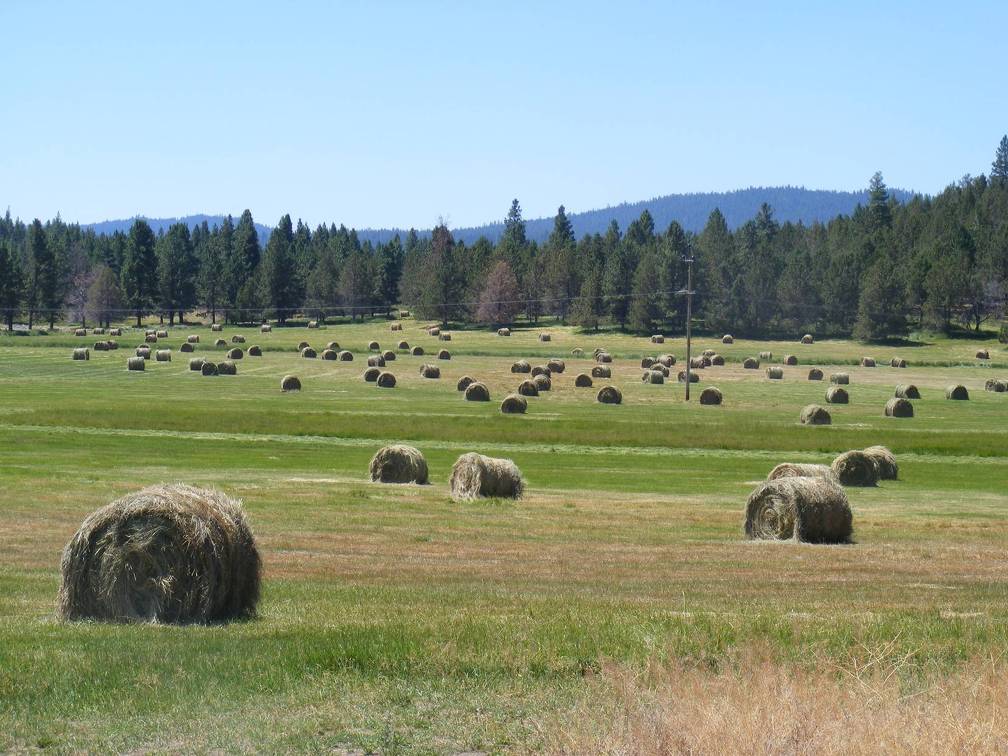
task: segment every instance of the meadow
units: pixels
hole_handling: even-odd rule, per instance
[[[950,681],[962,691],[988,662],[1003,693],[1008,642],[1008,395],[983,391],[987,378],[1008,378],[1008,352],[997,341],[921,337],[894,347],[825,340],[810,344],[697,337],[693,353],[713,347],[728,364],[704,369],[687,404],[682,383],[642,384],[640,357],[671,352],[682,368],[685,343],[550,326],[517,330],[509,337],[463,329],[442,343],[410,319],[399,334],[383,320],[308,330],[175,327],[155,346],[173,349],[172,361],[129,373],[125,364],[144,332],[125,329],[118,349],[72,362],[70,349],[107,337],[59,335],[0,338],[0,750],[462,752],[633,752],[628,743],[659,731],[636,714],[675,705],[677,685],[699,697],[710,680],[806,680],[813,691],[856,678],[860,691],[880,674],[891,705]],[[115,626],[55,620],[60,552],[88,512],[136,488],[175,480],[218,488],[243,500],[264,558],[264,589],[257,620],[210,627]],[[899,480],[847,491],[854,513],[854,544],[842,546],[746,542],[741,531],[746,496],[778,461],[829,462],[838,452],[875,444],[890,446],[900,463]],[[456,503],[448,496],[447,477],[455,458],[467,451],[512,458],[527,478],[525,498]],[[387,486],[368,482],[368,460],[391,441],[414,444],[428,457],[432,485]],[[564,358],[566,369],[523,415],[501,415],[498,404],[522,378],[508,371],[514,359],[544,360]],[[850,405],[830,405],[832,425],[806,428],[797,421],[803,405],[823,402],[828,382],[806,380],[811,365],[850,373]],[[236,376],[205,377],[188,369],[189,357],[225,358],[212,340],[240,333],[264,355],[240,360]],[[361,380],[371,339],[392,350],[401,338],[426,350],[424,357],[401,353],[388,366],[399,382],[391,391]],[[897,383],[914,383],[922,390],[912,419],[885,418],[882,410]],[[799,358],[779,382],[740,365],[763,350]],[[574,375],[590,371],[596,345],[613,354],[613,380],[575,389]],[[301,359],[295,346],[303,339],[319,350],[329,340],[354,353],[354,362]],[[465,402],[455,385],[466,374],[488,385],[492,402]],[[594,393],[609,382],[623,390],[621,406],[599,405]],[[990,732],[1005,738],[1004,695],[975,705],[1002,712]],[[710,384],[724,392],[723,406],[700,406],[695,398]],[[303,391],[282,394],[279,379],[292,372],[302,379]],[[951,382],[967,386],[969,402],[943,398]],[[177,351],[189,332],[202,338],[193,355]],[[422,363],[438,363],[441,379],[421,378]],[[887,367],[893,355],[907,359],[909,368]],[[876,357],[878,368],[859,367],[863,355]],[[989,348],[991,360],[974,359],[979,347]]]

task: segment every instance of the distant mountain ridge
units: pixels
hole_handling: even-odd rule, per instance
[[[688,231],[700,232],[714,208],[720,209],[731,229],[736,228],[755,216],[761,205],[766,202],[773,208],[775,217],[779,222],[825,222],[842,214],[849,214],[860,204],[867,204],[868,190],[856,192],[807,189],[803,187],[784,186],[780,187],[753,187],[727,192],[677,194],[581,212],[567,213],[578,239],[587,234],[604,234],[611,221],[616,220],[622,231],[646,209],[654,217],[656,231],[664,231],[674,219]],[[224,215],[192,215],[179,218],[144,218],[156,233],[179,221],[192,227],[206,221],[211,227],[223,221]],[[452,229],[455,238],[470,244],[483,235],[496,242],[503,231],[503,221],[480,226]],[[526,219],[527,238],[541,242],[545,241],[553,227],[553,217]],[[404,237],[409,230],[394,228],[380,229],[365,228],[356,230],[360,241],[387,242],[397,234]],[[98,233],[109,234],[119,231],[127,231],[135,218],[84,224]],[[902,204],[912,198],[915,192],[890,188],[890,195]],[[260,240],[265,244],[272,227],[257,223]],[[240,213],[232,216],[236,224]],[[429,234],[429,229],[424,229],[420,234]]]

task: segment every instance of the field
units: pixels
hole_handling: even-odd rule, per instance
[[[675,708],[678,690],[719,697],[736,703],[786,689],[758,681],[805,680],[807,692],[874,691],[863,698],[918,724],[935,714],[907,715],[904,700],[950,686],[935,709],[947,717],[957,701],[987,729],[955,733],[959,749],[993,750],[1004,741],[1008,629],[1008,395],[983,391],[985,379],[1008,378],[1008,351],[994,341],[927,338],[896,348],[827,340],[811,344],[697,338],[693,351],[716,347],[729,364],[705,369],[688,405],[680,383],[641,384],[640,357],[668,352],[683,360],[685,344],[551,327],[552,343],[539,343],[534,329],[508,336],[462,330],[443,344],[409,319],[400,335],[384,322],[305,328],[224,329],[264,348],[264,357],[240,360],[237,376],[204,377],[187,369],[189,356],[224,355],[207,328],[171,328],[172,360],[131,374],[124,365],[143,332],[125,330],[119,350],[71,362],[70,349],[104,337],[0,336],[0,750],[440,752],[562,751],[658,749],[663,726],[647,714]],[[264,592],[258,620],[215,627],[112,626],[54,620],[60,552],[88,512],[144,484],[176,481],[212,486],[243,499],[264,557]],[[898,455],[901,479],[847,492],[854,511],[855,543],[846,547],[747,542],[740,531],[747,493],[780,461],[829,462],[840,450],[886,444]],[[448,497],[447,474],[459,453],[474,451],[514,459],[528,480],[524,499],[457,504]],[[417,445],[431,464],[431,486],[383,486],[367,481],[368,460],[379,447],[394,440]],[[519,381],[508,369],[515,358],[541,361],[563,357],[568,368],[523,416],[503,416],[497,404]],[[851,404],[831,407],[833,425],[808,428],[797,423],[802,406],[822,399],[828,383],[805,380],[810,365],[851,373]],[[402,338],[428,352],[388,363],[400,382],[390,391],[361,380],[371,338],[389,350]],[[599,344],[614,355],[612,382],[624,391],[620,407],[597,404],[594,389],[573,388]],[[922,390],[912,419],[884,418],[882,409],[897,383],[914,383]],[[739,364],[763,350],[799,358],[779,382]],[[303,339],[319,349],[331,339],[355,354],[353,363],[300,359],[295,346]],[[783,729],[752,743],[757,752],[785,752],[800,723],[778,724]],[[465,402],[455,386],[464,373],[487,383],[493,402]],[[695,398],[709,384],[724,391],[724,406],[701,407]],[[299,374],[305,390],[283,395],[278,382],[287,373]],[[943,389],[952,382],[968,387],[970,401],[947,401]],[[201,334],[195,355],[177,352],[187,333]],[[439,363],[440,380],[419,377],[423,362]],[[756,733],[769,720],[737,716]],[[897,354],[910,362],[906,370],[887,367]],[[878,368],[858,367],[862,355],[876,357]],[[977,697],[975,679],[997,688]],[[973,358],[980,345],[991,350],[991,361]],[[451,350],[451,361],[435,360],[439,347]]]

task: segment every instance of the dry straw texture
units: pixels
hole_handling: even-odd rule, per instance
[[[247,356],[256,357],[262,357],[262,350],[260,346],[256,345],[253,345],[248,348]]]
[[[310,346],[310,344],[306,341],[300,341],[298,344],[297,349],[299,352],[304,349]]]
[[[200,336],[196,334],[192,334],[187,336],[186,342],[192,344],[198,344],[200,340]]]
[[[222,332],[223,328],[222,324],[212,324],[211,328],[211,332]]]
[[[594,366],[591,371],[591,376],[594,378],[611,378],[611,368],[607,366]]]
[[[527,410],[527,401],[523,396],[516,394],[510,394],[505,397],[501,404],[500,409],[503,414],[524,414]]]
[[[367,362],[367,367],[384,367],[386,363],[385,359],[380,355],[374,355],[368,357]]]
[[[613,359],[610,353],[604,352],[600,352],[596,357],[596,361],[600,363],[612,363]]]
[[[583,349],[579,348],[575,348],[571,350],[571,356],[577,358],[581,358],[584,354]]]
[[[334,341],[329,341],[325,346],[325,350],[331,350],[337,352],[340,350],[340,346],[338,342]]]
[[[402,340],[397,344],[397,348],[399,351],[408,352],[410,348],[409,342]]]
[[[531,364],[526,360],[518,360],[512,364],[510,369],[511,373],[515,374],[530,373],[532,369]]]
[[[710,359],[712,366],[725,366],[725,358],[718,354],[713,354]]]
[[[400,323],[392,323],[390,326],[390,331],[396,332],[397,331],[402,331],[402,324]]]
[[[383,447],[371,459],[369,469],[371,481],[376,482],[402,484],[409,483],[426,484],[428,480],[428,466],[423,454],[413,446],[395,444]]]
[[[550,376],[546,374],[542,374],[534,377],[532,380],[538,392],[550,391],[552,387],[552,384]]]
[[[642,381],[649,384],[657,385],[664,384],[665,375],[662,372],[654,370],[645,370],[642,375]]]
[[[228,351],[227,357],[232,360],[240,360],[244,358],[244,353],[241,348],[235,347]]]
[[[861,361],[861,366],[864,367],[872,368],[876,367],[876,362],[874,358],[870,357],[863,357]]]
[[[843,486],[873,486],[877,484],[879,471],[873,459],[862,451],[852,450],[841,454],[835,458],[831,466]]]
[[[285,375],[281,381],[281,389],[284,392],[299,391],[303,388],[301,382],[298,376],[294,375]]]
[[[785,462],[774,467],[767,477],[767,480],[775,480],[780,478],[795,477],[812,477],[825,478],[837,483],[839,482],[833,470],[829,465],[821,464],[795,463]]]
[[[368,367],[364,372],[362,376],[365,382],[376,382],[381,371],[378,367]]]
[[[460,377],[457,383],[457,391],[465,391],[468,386],[475,382],[475,379],[468,375],[464,375]]]
[[[676,364],[676,359],[674,355],[668,354],[664,354],[657,357],[657,361],[664,366],[670,368]]]
[[[538,338],[540,342],[551,342],[551,334],[547,333],[540,333]]]
[[[217,365],[219,375],[227,375],[232,376],[237,374],[237,367],[235,363],[229,360],[225,360]]]
[[[155,352],[155,358],[157,362],[171,362],[171,351],[164,349],[160,349]]]
[[[989,351],[986,349],[982,349],[977,351],[975,355],[976,359],[986,360],[990,360]]]
[[[244,335],[237,334],[232,336],[231,343],[240,344],[245,343],[246,339],[245,339]]]
[[[194,347],[193,343],[189,342],[185,342],[180,345],[179,351],[182,353],[190,353],[194,352]]]
[[[786,355],[783,360],[783,364],[789,366],[794,366],[798,364],[797,356],[791,355]]]
[[[544,365],[537,365],[532,368],[531,372],[531,376],[534,378],[539,376],[544,375],[548,377],[551,373],[550,369]]]
[[[451,497],[458,501],[469,501],[483,497],[520,498],[524,490],[524,481],[518,467],[510,459],[493,458],[471,452],[459,457],[452,469],[450,480]]]
[[[678,372],[677,377],[677,382],[681,383],[685,383],[687,380],[687,371],[683,370]],[[699,383],[699,377],[697,373],[692,371],[688,373],[689,377],[689,383]]]
[[[72,359],[79,361],[85,361],[90,359],[90,351],[86,348],[75,348],[72,352]]]
[[[655,364],[656,360],[650,357],[644,357],[641,361],[641,369],[649,369]]]
[[[835,373],[830,375],[830,383],[838,385],[849,385],[850,381],[849,374],[845,373]]]
[[[872,460],[878,471],[878,476],[880,480],[898,480],[898,464],[895,455],[885,446],[876,445],[864,449],[864,453]]]
[[[916,385],[912,384],[900,384],[896,386],[895,393],[895,397],[907,399],[920,399],[920,392]]]
[[[212,362],[204,361],[201,365],[200,371],[203,376],[219,376],[218,365]]]
[[[539,392],[535,382],[531,380],[523,380],[519,385],[517,389],[518,394],[528,397],[537,397]]]
[[[509,328],[500,328],[497,332],[498,337],[499,336],[510,336],[511,332]]]
[[[596,398],[599,403],[610,404],[621,404],[622,400],[622,395],[618,388],[614,386],[603,386],[598,392]]]
[[[831,416],[828,410],[817,404],[811,404],[806,406],[801,410],[800,417],[800,423],[808,425],[827,425],[831,424]]]
[[[465,401],[490,401],[490,392],[486,385],[477,381],[475,381],[466,387],[464,394]]]
[[[386,350],[388,351],[383,352],[382,356],[383,360],[387,362],[394,361],[397,359],[396,353],[390,350]]]
[[[111,336],[115,336],[120,337],[122,336],[122,329],[120,328],[112,328],[109,332],[110,337]]]
[[[127,366],[129,371],[145,371],[145,360],[141,357],[130,357],[127,362]]]
[[[439,335],[439,340],[449,342],[447,341],[452,341],[452,334],[449,332],[441,332]]]
[[[215,347],[219,348],[226,347],[227,343],[223,338],[219,338],[215,340]]]
[[[270,333],[272,330],[272,326],[268,324],[262,324],[260,328],[261,333]]]
[[[566,366],[564,360],[556,358],[552,358],[547,361],[547,367],[551,373],[558,374],[562,374],[565,370]]]
[[[651,335],[651,343],[659,344],[664,343],[665,339],[664,335],[659,334]]]
[[[439,379],[441,376],[440,369],[438,366],[430,364],[423,364],[420,369],[420,373],[421,377],[429,379]]]
[[[956,385],[951,385],[946,388],[946,399],[955,400],[969,400],[969,395],[965,386],[958,384]]]
[[[1008,380],[994,379],[988,379],[985,383],[985,391],[998,393],[1002,393],[1008,391]]]
[[[324,349],[321,355],[321,360],[334,361],[338,359],[338,354],[335,350],[329,349]]]
[[[909,418],[914,416],[914,411],[912,403],[905,398],[899,397],[895,397],[888,400],[885,406],[884,411],[885,416],[899,418]]]
[[[804,334],[800,340],[802,344],[811,344],[815,341],[811,334]]]
[[[189,369],[192,371],[201,371],[203,363],[204,362],[202,358],[194,358],[189,360]]]
[[[778,380],[783,379],[783,371],[781,367],[777,366],[773,366],[766,369],[766,374],[769,379]]]
[[[348,362],[353,361],[354,358],[353,353],[348,350],[340,350],[337,354],[338,360],[341,361]]]
[[[574,383],[575,387],[592,387],[592,379],[589,375],[584,373],[580,373],[575,377],[575,381]]]
[[[772,360],[772,351],[764,351],[760,352],[758,356],[760,360]]]
[[[770,540],[792,540],[811,543],[848,543],[852,534],[852,513],[845,492],[835,481],[825,477],[782,477],[762,483],[751,493],[747,501],[744,528],[746,536],[751,539]]]
[[[843,388],[839,386],[830,386],[825,393],[826,402],[832,404],[849,404],[849,396],[847,391]]]
[[[300,352],[300,356],[305,359],[316,359],[317,355],[316,351],[312,347],[308,346],[303,348]]]
[[[907,368],[907,361],[901,358],[893,357],[890,361],[890,366],[894,368]]]
[[[368,345],[369,351],[380,351],[380,346],[379,342],[375,341],[371,341]]]
[[[743,368],[752,370],[759,369],[760,365],[760,361],[756,358],[748,357],[743,362]]]
[[[437,359],[442,360],[451,360],[451,355],[449,351],[445,349],[440,349],[437,354]]]
[[[734,344],[734,339],[731,334],[725,334],[722,338],[722,344]]]
[[[380,373],[376,381],[376,385],[380,388],[394,388],[396,385],[396,379],[393,373],[385,371]]]
[[[412,348],[411,351],[412,356],[422,356],[425,354],[424,350],[422,346],[417,345]]]
[[[149,359],[151,353],[149,347],[138,347],[135,351],[135,356],[145,359]]]
[[[239,502],[218,491],[178,484],[148,487],[117,500],[89,515],[62,553],[58,613],[63,620],[205,624],[254,617],[259,596],[261,563],[255,540]]]
[[[810,368],[808,375],[808,380],[813,381],[820,381],[823,379],[824,375],[822,370],[818,368]]]
[[[715,387],[705,387],[700,394],[699,401],[701,405],[721,405],[723,401],[723,396],[721,391]]]
[[[307,323],[307,328],[312,329],[316,329],[320,326],[319,325],[318,321],[314,320],[312,320]]]

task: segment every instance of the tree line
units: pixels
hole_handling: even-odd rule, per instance
[[[156,235],[144,220],[135,221],[129,231],[103,235],[57,219],[26,224],[7,215],[0,222],[0,309],[8,326],[66,319],[86,324],[157,315],[171,323],[197,310],[211,321],[252,322],[269,319],[390,316],[397,307],[411,308],[423,319],[494,326],[553,318],[592,330],[608,325],[640,333],[677,333],[684,327],[686,266],[693,264],[693,311],[699,328],[748,336],[793,335],[804,332],[875,340],[905,336],[912,328],[975,329],[1003,317],[1008,279],[1008,139],[998,145],[990,175],[967,176],[934,197],[916,196],[903,204],[891,198],[880,173],[869,182],[867,203],[826,223],[779,223],[766,203],[753,218],[732,231],[720,210],[713,210],[700,233],[687,233],[677,221],[660,231],[646,209],[623,230],[614,220],[605,232],[576,238],[563,206],[558,209],[550,236],[541,244],[528,238],[519,202],[513,201],[497,244],[481,237],[471,244],[456,240],[443,222],[427,236],[412,230],[385,243],[361,242],[353,228],[322,224],[313,230],[285,214],[262,246],[250,211],[213,226],[176,224]]]

